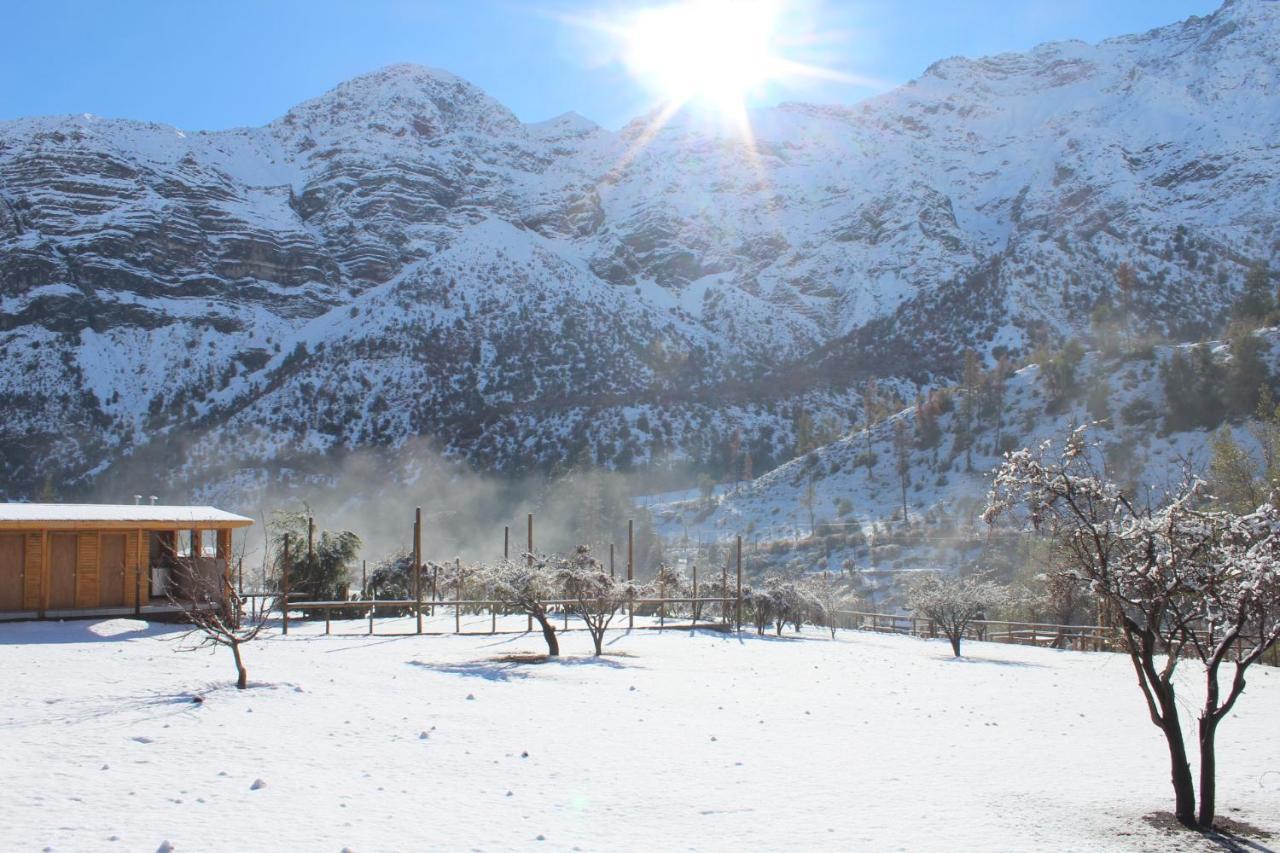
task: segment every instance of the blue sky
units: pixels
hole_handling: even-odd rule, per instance
[[[31,115],[89,112],[105,116],[156,120],[191,130],[262,124],[349,77],[403,60],[447,69],[481,86],[528,122],[574,110],[613,128],[655,105],[654,95],[637,84],[591,31],[566,22],[566,18],[609,15],[637,4],[498,0],[228,0],[201,3],[143,0],[8,0],[2,16],[5,46],[0,53],[0,119]],[[1094,41],[1213,12],[1218,0],[797,0],[803,7],[806,58],[846,75],[878,81],[878,85],[843,82],[771,87],[759,101],[797,100],[852,103],[887,85],[906,82],[938,58],[1025,49],[1044,41],[1074,38]]]

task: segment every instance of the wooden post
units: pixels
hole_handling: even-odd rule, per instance
[[[731,555],[726,554],[726,560],[722,567],[721,606],[722,621],[727,627],[730,623],[729,611],[727,599],[728,597],[727,579],[727,575],[729,564],[731,560]]]
[[[695,561],[692,567],[692,593],[693,601],[691,605],[691,616],[692,626],[696,628],[696,622],[698,617],[699,607],[697,584],[697,565]]]
[[[313,561],[314,551],[314,518],[309,515],[307,521],[308,525],[307,556],[309,565]]]
[[[331,616],[332,610],[328,607],[324,607],[325,615],[325,634],[329,636],[331,629]]]
[[[289,541],[287,535],[284,541],[282,571],[282,596],[281,600],[282,618],[282,631],[284,635],[288,636],[289,618],[288,610],[289,606],[290,568]]]
[[[455,557],[455,564],[455,633],[461,633],[460,623],[462,591],[462,571],[460,561],[460,557]]]
[[[530,568],[533,564],[534,534],[534,518],[532,513],[527,514],[527,540],[526,563]],[[531,616],[527,616],[527,632],[532,632],[532,620]]]
[[[737,580],[736,611],[737,629],[740,634],[742,628],[742,611],[743,607],[742,592],[742,539],[740,535],[736,538],[736,562]]]
[[[141,577],[142,549],[145,543],[143,532],[138,530],[138,543],[134,565],[135,595],[135,616],[141,616]],[[243,589],[241,586],[241,596],[243,596]]]
[[[615,578],[615,563],[614,556],[615,548],[614,543],[611,542],[609,546],[609,561],[610,575],[611,579]]]
[[[376,590],[374,590],[369,611],[369,623],[368,634],[372,636],[374,628],[374,620],[376,609]]]
[[[421,565],[421,507],[416,507],[415,512],[415,518],[413,530],[413,554],[412,558],[413,582],[413,589],[415,601],[416,633],[420,635],[422,631]]]
[[[634,539],[633,520],[628,520],[627,567],[627,581],[631,583],[634,579]],[[632,597],[628,611],[628,625],[630,631],[634,626],[634,598],[632,593]]]
[[[439,565],[433,563],[430,600],[432,603],[429,610],[430,616],[434,617],[435,613],[435,602],[441,599],[439,592]]]
[[[666,607],[665,590],[665,578],[660,575],[659,580],[659,610],[660,622],[659,627],[660,633],[665,626],[665,611]]]

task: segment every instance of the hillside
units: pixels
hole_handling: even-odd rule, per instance
[[[483,471],[537,471],[582,459],[620,469],[663,462],[720,473],[724,445],[737,430],[764,470],[794,453],[796,412],[849,421],[852,382],[871,376],[902,384],[955,380],[964,346],[990,356],[1026,354],[1036,342],[1089,334],[1089,316],[1101,304],[1117,306],[1127,329],[1191,340],[1216,328],[1251,264],[1277,258],[1280,148],[1280,5],[1270,0],[1229,0],[1213,15],[1098,44],[1057,43],[1022,54],[939,61],[909,85],[851,107],[789,104],[753,114],[754,146],[685,114],[658,128],[647,115],[613,133],[573,114],[529,125],[475,86],[445,71],[397,65],[347,82],[265,126],[207,133],[85,115],[0,122],[0,470],[2,497],[30,496],[49,482],[70,493],[220,494],[308,475],[333,449],[396,448],[417,437]]]
[[[1081,353],[1070,387],[1055,386],[1045,375],[1052,365],[1034,363],[1011,374],[994,393],[990,386],[976,393],[967,429],[964,389],[955,389],[886,416],[869,432],[859,429],[748,481],[722,486],[711,496],[681,494],[644,498],[660,533],[671,542],[724,543],[742,533],[754,568],[794,564],[805,569],[853,570],[865,574],[867,584],[891,594],[901,573],[947,567],[984,558],[988,535],[980,516],[994,471],[1006,450],[1062,441],[1073,427],[1092,422],[1091,439],[1102,446],[1109,476],[1137,495],[1159,500],[1165,489],[1177,486],[1184,471],[1207,476],[1212,428],[1183,426],[1172,417],[1165,373],[1174,354],[1189,363],[1202,347],[1220,374],[1214,381],[1225,386],[1233,361],[1232,347],[1225,342]],[[1280,368],[1280,328],[1254,331],[1258,359],[1275,377]],[[1241,445],[1256,456],[1260,451],[1248,432],[1252,417],[1225,418]],[[1224,421],[1224,408],[1207,413],[1214,424]],[[904,478],[908,525],[903,525]]]

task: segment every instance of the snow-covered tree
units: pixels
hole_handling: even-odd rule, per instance
[[[813,621],[825,625],[829,630],[833,639],[836,635],[837,615],[839,610],[853,607],[857,599],[850,584],[837,575],[825,571],[806,578],[804,585]]]
[[[1176,819],[1188,826],[1211,827],[1215,816],[1215,732],[1245,689],[1246,670],[1280,640],[1280,511],[1276,496],[1249,513],[1205,509],[1204,484],[1193,480],[1175,490],[1161,506],[1152,507],[1137,501],[1100,473],[1097,448],[1087,443],[1084,428],[1075,431],[1056,455],[1048,442],[1035,451],[1025,449],[1010,454],[997,472],[985,517],[990,522],[1016,512],[1053,539],[1067,556],[1068,571],[1085,582],[1119,622],[1150,719],[1165,735],[1170,757]],[[1174,681],[1175,668],[1187,657],[1201,661],[1205,678],[1204,701],[1199,714],[1200,796],[1198,813]],[[1218,676],[1225,663],[1233,669],[1225,694]]]
[[[483,583],[495,600],[536,620],[541,628],[550,656],[559,656],[559,646],[555,628],[549,620],[545,602],[556,599],[559,593],[555,575],[544,560],[530,561],[523,559],[519,561],[504,560],[476,568],[478,582]]]
[[[955,657],[961,657],[961,640],[970,624],[983,618],[987,611],[1000,604],[1004,596],[1004,588],[980,575],[959,577],[930,573],[915,580],[908,592],[908,608],[931,621],[949,640]]]
[[[601,655],[604,634],[618,610],[638,595],[638,589],[633,582],[613,577],[591,556],[589,545],[579,545],[572,557],[556,560],[551,569],[557,585],[568,604],[569,611],[583,620],[591,634],[596,656]]]
[[[658,570],[650,584],[654,592],[662,599],[686,597],[691,590],[691,583],[687,575],[678,568],[664,562],[659,565]],[[691,609],[682,604],[673,607],[665,604],[661,606],[660,614],[664,618],[669,614],[674,616]]]
[[[758,634],[763,634],[766,626],[773,624],[777,635],[781,636],[786,624],[792,623],[797,631],[805,621],[816,621],[821,619],[821,604],[805,583],[777,575],[766,577],[762,588],[749,588],[744,586],[744,602],[752,611]]]

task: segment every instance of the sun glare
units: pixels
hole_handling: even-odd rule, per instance
[[[678,3],[647,8],[634,13],[623,29],[624,59],[633,76],[669,104],[699,103],[727,114],[740,114],[752,93],[781,74],[785,65],[775,53],[776,26],[780,10],[778,3],[761,0],[686,0]]]

